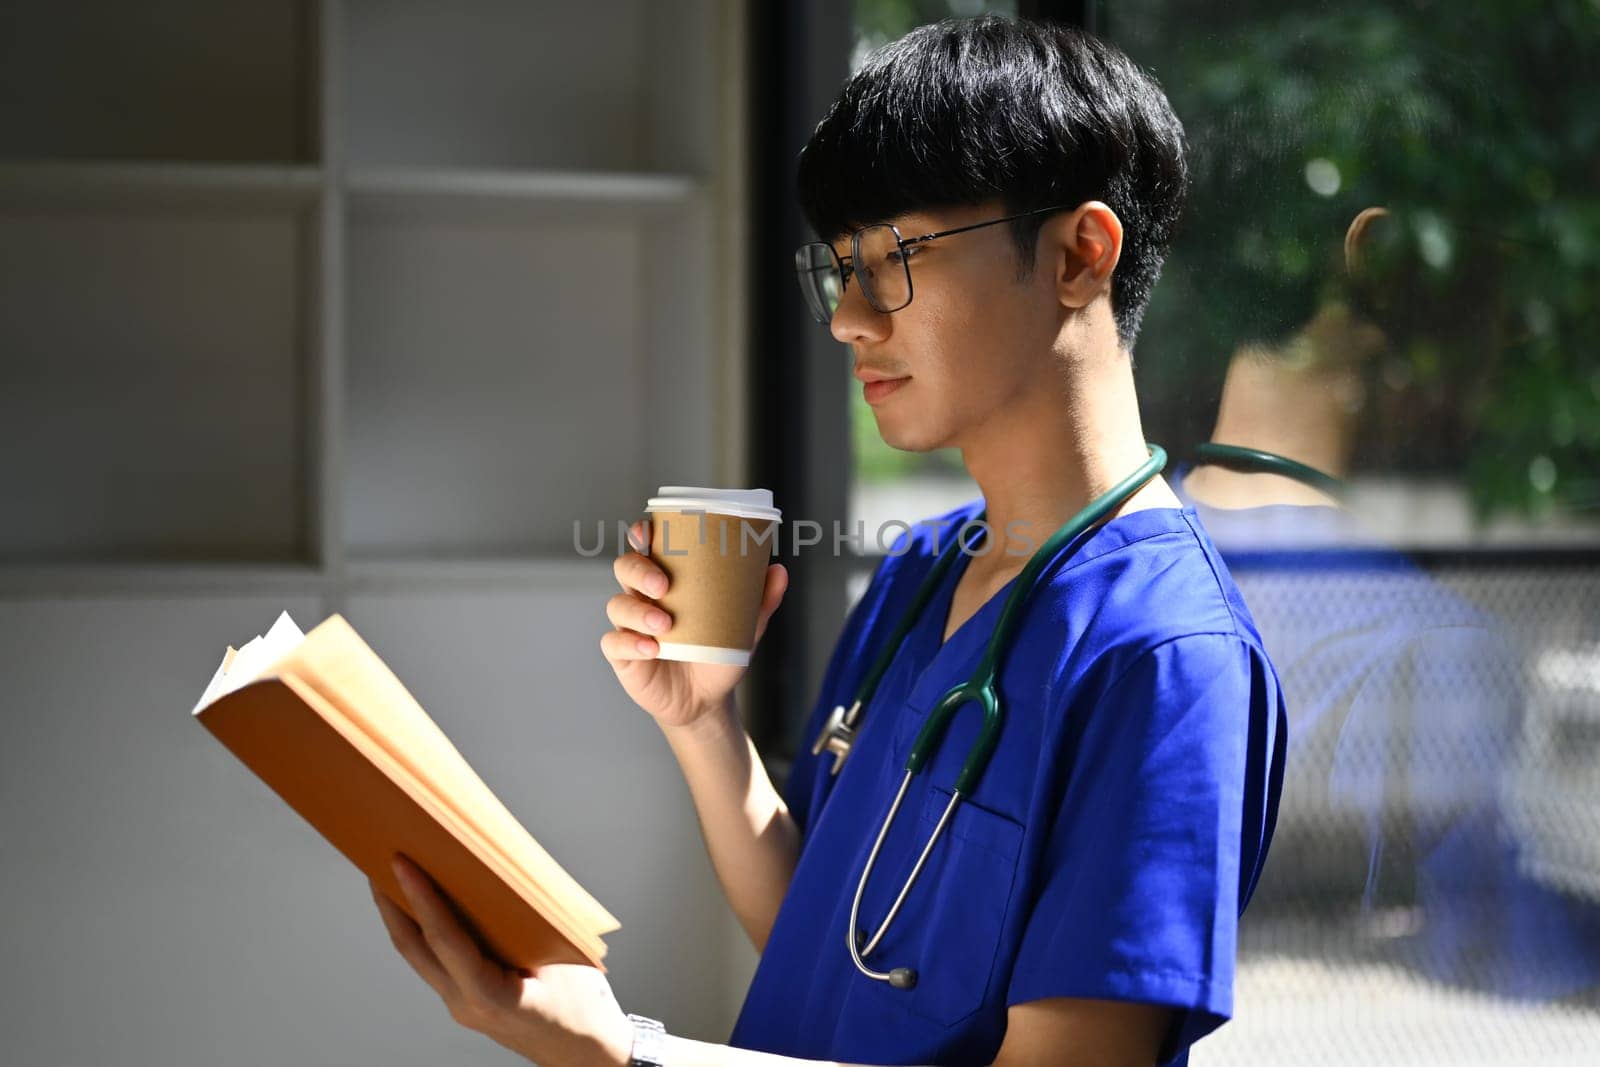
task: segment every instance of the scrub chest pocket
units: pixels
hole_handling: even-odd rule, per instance
[[[910,990],[894,989],[884,982],[863,982],[877,1003],[945,1027],[956,1025],[981,1007],[994,977],[1006,920],[1010,910],[1023,832],[1021,823],[962,799],[886,935],[866,961],[878,970],[909,966],[917,972],[917,984]],[[955,775],[937,766],[914,778],[899,821],[911,832],[898,836],[902,848],[895,863],[878,865],[863,902],[859,925],[869,936],[882,922],[949,803]],[[902,713],[892,748],[897,769],[903,765],[923,718]],[[912,811],[921,811],[918,819],[909,818]],[[948,783],[936,776],[948,772]]]

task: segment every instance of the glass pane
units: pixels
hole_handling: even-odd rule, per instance
[[[1341,508],[1260,506],[1208,464],[1183,481],[1220,546],[1283,682],[1291,721],[1285,783],[1269,862],[1241,924],[1235,1020],[1197,1048],[1196,1063],[1576,1063],[1591,1055],[1600,1031],[1600,672],[1600,378],[1594,294],[1600,291],[1600,124],[1561,72],[1592,70],[1600,56],[1600,8],[1591,3],[1431,5],[1418,3],[1128,0],[1105,6],[1100,29],[1160,78],[1190,139],[1192,180],[1188,212],[1137,341],[1139,390],[1151,435],[1191,464],[1202,442],[1249,444],[1344,477]],[[1240,546],[1305,548],[1314,534],[1333,554],[1243,552]],[[1487,555],[1484,544],[1518,545],[1523,551]]]
[[[1153,436],[1182,457],[1193,443],[1239,430],[1218,428],[1219,406],[1255,404],[1253,438],[1291,440],[1316,426],[1318,441],[1297,443],[1349,478],[1348,507],[1384,542],[1415,547],[1535,541],[1593,544],[1600,538],[1600,381],[1594,294],[1600,290],[1600,186],[1593,167],[1600,145],[1592,106],[1554,72],[1593,68],[1600,10],[1584,2],[1528,7],[1506,1],[1453,7],[1448,18],[1428,5],[1405,3],[1257,3],[1132,0],[1107,7],[1101,30],[1159,77],[1189,136],[1193,182],[1187,216],[1150,307],[1137,348],[1140,392]],[[1378,225],[1359,226],[1363,211],[1383,209]]]
[[[916,27],[950,17],[971,16],[989,12],[1017,15],[1017,0],[855,0],[853,11],[855,38],[851,62],[852,71],[858,69],[870,51],[902,36]]]

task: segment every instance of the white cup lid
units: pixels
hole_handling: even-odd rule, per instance
[[[660,486],[657,496],[648,499],[646,511],[697,511],[760,519],[781,520],[781,511],[774,506],[772,492],[767,489],[727,489],[685,486]]]

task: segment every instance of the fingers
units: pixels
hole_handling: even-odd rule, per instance
[[[623,591],[635,591],[647,597],[658,598],[665,593],[669,585],[669,578],[665,571],[642,551],[648,546],[648,536],[643,531],[644,523],[636,523],[630,530],[629,539],[635,550],[618,556],[614,563],[614,574]]]
[[[660,647],[652,634],[664,633],[672,624],[671,616],[650,600],[662,596],[669,586],[669,577],[662,568],[642,552],[649,544],[648,522],[638,522],[629,528],[629,541],[636,551],[621,554],[614,563],[614,574],[623,592],[611,598],[606,605],[606,614],[615,629],[602,635],[600,641],[602,653],[615,670],[624,671],[637,660],[655,658]]]
[[[636,551],[622,554],[614,563],[614,574],[623,592],[611,598],[606,605],[607,617],[615,629],[602,635],[600,641],[602,653],[617,671],[621,671],[640,659],[654,658],[659,652],[659,643],[655,636],[671,629],[672,617],[655,603],[669,588],[670,580],[665,570],[642,552],[648,545],[648,523],[641,522],[629,527],[629,541]],[[789,583],[788,571],[781,563],[768,566],[755,636],[759,642],[770,617],[782,601]]]
[[[601,650],[606,659],[619,669],[629,666],[632,662],[655,658],[659,650],[659,646],[653,638],[628,630],[614,630],[602,634],[600,641]]]
[[[470,1000],[487,1002],[497,998],[506,976],[504,969],[486,957],[468,931],[456,917],[445,898],[426,874],[404,857],[397,854],[394,861],[396,875],[416,918],[422,937],[451,982]]]
[[[634,522],[629,527],[627,533],[628,543],[634,551],[642,553],[646,551],[651,537],[650,528],[651,521],[648,516],[644,519]]]
[[[613,564],[614,574],[623,591],[634,592],[650,598],[659,598],[667,591],[669,580],[664,570],[646,556],[636,552],[619,555]]]
[[[661,633],[671,628],[672,620],[667,612],[649,602],[627,593],[621,593],[614,596],[607,602],[606,613],[609,620],[619,629],[631,629],[645,633]]]
[[[448,1001],[457,995],[456,986],[427,943],[419,927],[399,906],[392,901],[369,879],[372,896],[395,948],[419,976],[443,998]]]
[[[763,596],[762,611],[769,613],[777,607],[787,590],[789,578],[786,566],[775,563],[768,568]]]
[[[768,568],[762,603],[755,632],[755,640],[759,642],[772,615],[780,604],[787,589],[789,576],[786,568],[781,564],[771,564]]]

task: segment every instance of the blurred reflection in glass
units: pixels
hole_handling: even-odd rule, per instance
[[[1291,752],[1274,851],[1241,932],[1241,1011],[1215,1062],[1485,1062],[1509,1062],[1496,1046],[1525,1051],[1536,1018],[1499,1000],[1560,1005],[1537,1018],[1545,1052],[1600,1047],[1600,585],[1594,566],[1423,568],[1406,549],[1561,536],[1593,540],[1600,493],[1600,380],[1593,297],[1600,285],[1600,127],[1551,80],[1550,69],[1593,69],[1600,8],[1558,3],[1537,15],[1499,3],[1468,11],[1401,4],[1176,4],[1136,0],[1108,10],[1109,34],[1161,77],[1191,139],[1190,215],[1157,291],[1137,358],[1157,437],[1177,443],[1188,461],[1173,477],[1225,554],[1284,681],[1291,718]]]

